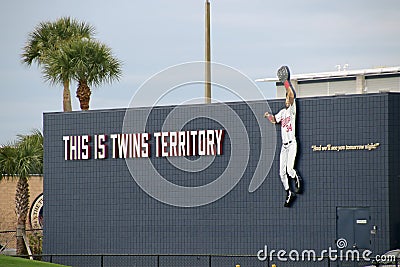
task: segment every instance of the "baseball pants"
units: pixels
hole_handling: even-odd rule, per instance
[[[297,152],[297,144],[296,140],[293,140],[293,141],[287,144],[282,144],[282,146],[280,156],[280,175],[283,186],[284,186],[285,190],[289,190],[289,183],[288,179],[287,174],[292,178],[296,178],[296,172],[294,169],[294,165]]]

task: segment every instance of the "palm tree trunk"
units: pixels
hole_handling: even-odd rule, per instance
[[[71,97],[70,92],[69,86],[69,82],[68,80],[63,82],[64,87],[63,94],[63,108],[64,112],[68,112],[72,111]]]
[[[91,91],[86,81],[80,79],[77,91],[77,95],[76,95],[80,102],[80,106],[81,110],[89,110],[89,104],[91,93]]]
[[[17,242],[17,255],[27,255],[27,250],[24,243],[23,234],[25,234],[26,224],[26,220],[29,208],[29,186],[28,181],[26,177],[20,177],[18,180],[16,191],[15,199],[17,219],[17,232],[16,236]]]

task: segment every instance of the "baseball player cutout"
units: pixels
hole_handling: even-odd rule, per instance
[[[289,208],[296,198],[296,194],[302,194],[302,180],[294,168],[294,165],[297,152],[297,144],[295,134],[296,108],[296,93],[290,81],[290,72],[288,66],[283,66],[277,70],[277,75],[279,79],[284,85],[286,92],[285,108],[281,110],[275,115],[270,114],[267,112],[263,115],[272,123],[280,123],[281,127],[282,145],[280,155],[280,175],[281,181],[287,194],[284,206]],[[294,192],[290,189],[289,182],[289,178],[293,179],[295,183],[295,188]]]

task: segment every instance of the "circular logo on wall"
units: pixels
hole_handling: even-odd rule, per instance
[[[43,193],[40,193],[33,202],[30,211],[30,224],[32,229],[41,229],[43,226]]]

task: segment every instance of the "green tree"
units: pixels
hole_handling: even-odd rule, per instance
[[[15,198],[15,210],[17,217],[17,255],[25,255],[27,253],[22,234],[25,234],[25,230],[26,220],[29,209],[29,189],[28,178],[33,174],[43,174],[43,136],[39,130],[35,130],[29,135],[18,135],[16,142],[4,146],[0,148],[0,179],[17,179],[17,184]]]
[[[63,17],[54,22],[45,22],[39,23],[33,31],[29,33],[27,41],[21,56],[22,62],[30,66],[35,62],[37,63],[39,67],[43,67],[48,64],[49,54],[55,51],[59,51],[67,43],[72,41],[92,38],[95,31],[94,27],[86,23],[80,22],[69,17]],[[67,58],[60,67],[62,67],[62,78],[54,82],[64,85],[63,86],[63,111],[72,111],[71,99],[69,86],[71,81],[73,72],[71,71],[72,66]]]
[[[113,56],[111,48],[104,44],[92,39],[83,39],[67,43],[63,48],[52,53],[44,69],[44,75],[47,80],[54,83],[59,82],[63,78],[62,76],[66,65],[71,66],[71,75],[78,83],[77,93],[76,95],[80,102],[80,106],[82,110],[88,110],[91,93],[90,86],[98,86],[104,83],[111,83],[115,80],[119,80],[121,76],[121,63],[117,58]]]

